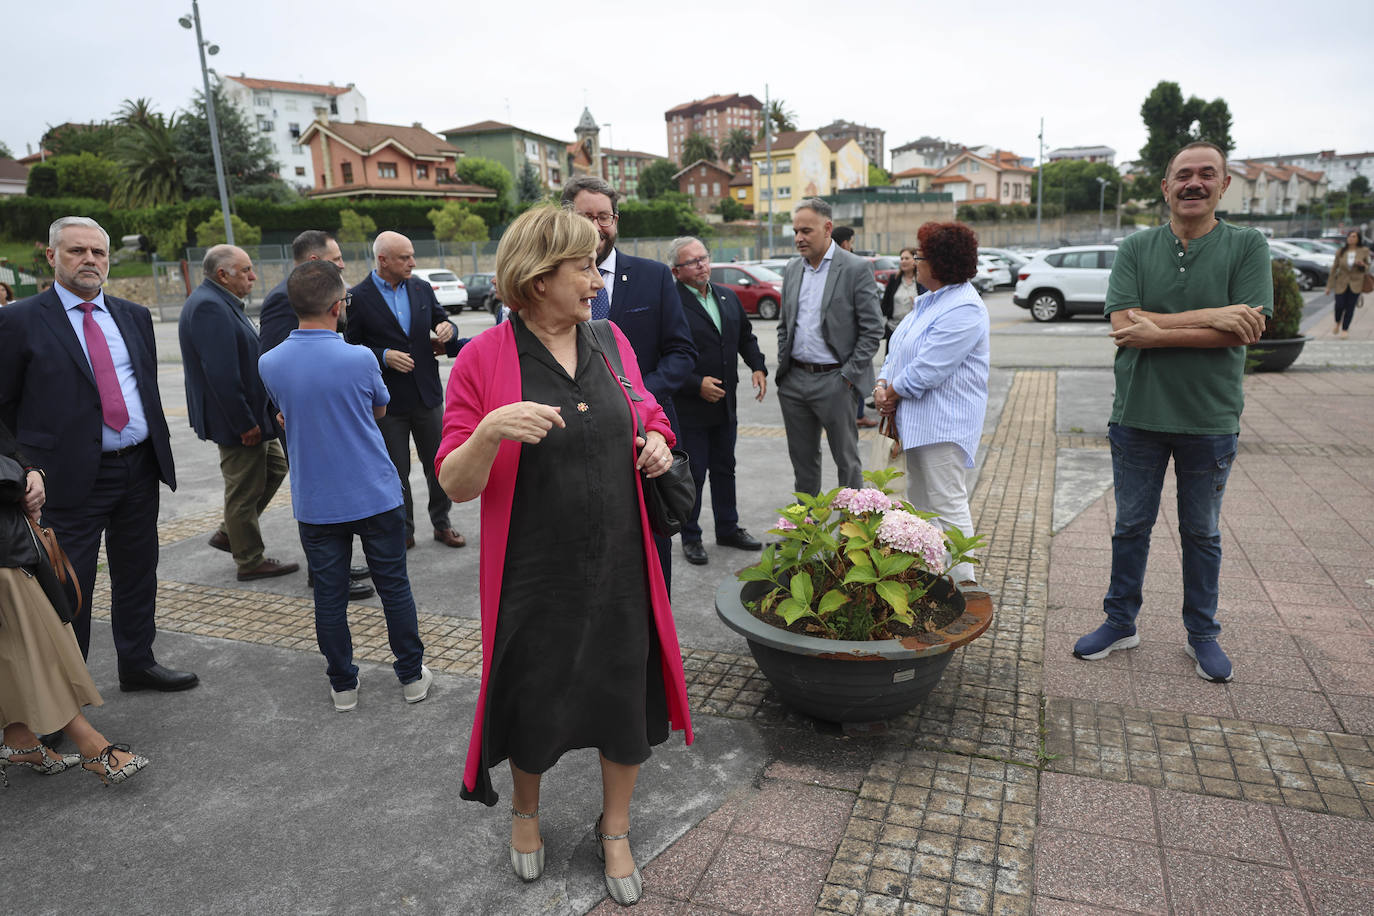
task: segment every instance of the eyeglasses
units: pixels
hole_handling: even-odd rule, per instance
[[[928,260],[928,258],[920,255],[912,254],[911,256],[913,260],[917,261]]]
[[[578,215],[583,216],[594,223],[603,228],[608,228],[615,224],[618,218],[618,214],[610,213],[593,214],[589,213],[582,213]]]
[[[688,268],[694,268],[706,263],[708,259],[704,256],[695,258],[676,264],[675,268],[679,269]]]
[[[353,296],[352,292],[346,292],[343,296],[333,301],[336,303],[340,301],[344,303],[344,307],[347,308],[351,303]]]

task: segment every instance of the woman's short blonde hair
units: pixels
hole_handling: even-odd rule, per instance
[[[599,236],[592,222],[568,209],[551,204],[534,207],[519,216],[504,233],[499,243],[496,258],[496,283],[505,304],[514,312],[535,302],[535,282],[556,270],[563,261],[591,256],[596,252]]]

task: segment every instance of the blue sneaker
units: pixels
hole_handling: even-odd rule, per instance
[[[1105,623],[1097,629],[1082,637],[1076,643],[1072,653],[1075,657],[1086,660],[1099,660],[1106,657],[1115,650],[1135,648],[1141,642],[1134,628],[1122,630]]]
[[[1232,665],[1228,657],[1216,641],[1206,641],[1195,645],[1191,643],[1185,644],[1185,650],[1189,656],[1195,660],[1195,671],[1200,678],[1215,683],[1225,683],[1232,680],[1233,672]]]

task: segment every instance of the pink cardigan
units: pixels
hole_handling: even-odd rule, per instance
[[[480,686],[462,783],[469,794],[477,790],[482,758],[484,712],[501,591],[506,546],[521,444],[507,439],[501,443],[481,499],[479,590],[483,654]],[[520,370],[513,329],[507,321],[478,335],[460,350],[448,382],[443,435],[436,457],[436,475],[446,456],[466,441],[484,416],[494,409],[521,400]],[[661,666],[671,728],[684,731],[687,745],[693,740],[682,661],[672,612],[646,513],[640,473],[635,472],[642,528],[642,551],[648,579],[653,616],[661,649]],[[625,395],[633,411],[637,409],[647,431],[659,431],[672,446],[676,440],[664,412],[645,387],[633,349],[621,331],[612,323],[624,371],[643,401],[637,405]],[[637,457],[632,439],[627,443],[626,460],[633,464]]]

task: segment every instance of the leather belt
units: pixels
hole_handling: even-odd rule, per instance
[[[105,451],[101,453],[102,460],[109,458],[118,458],[129,454],[150,444],[148,438],[137,443],[111,451]]]
[[[840,369],[842,364],[838,363],[822,364],[811,363],[795,359],[792,359],[792,365],[812,373],[818,373],[832,371]]]

